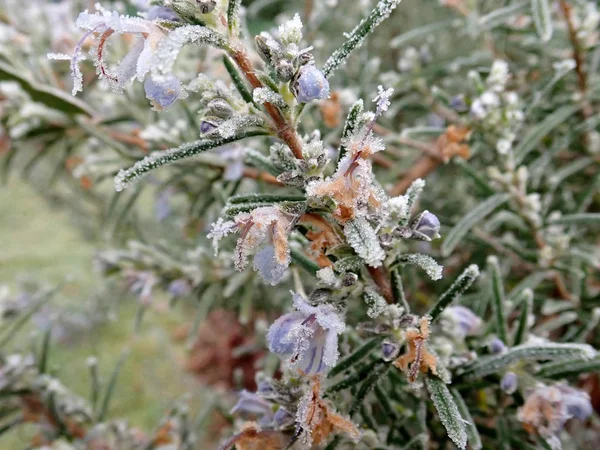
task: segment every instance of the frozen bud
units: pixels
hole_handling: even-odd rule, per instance
[[[319,99],[324,99],[329,97],[329,84],[324,74],[312,64],[306,64],[300,68],[291,87],[296,99],[301,103],[305,103]]]
[[[172,296],[177,298],[189,296],[192,291],[192,287],[189,282],[189,281],[184,278],[180,278],[172,281],[169,285],[167,290]]]
[[[288,82],[293,78],[294,72],[294,68],[291,62],[285,59],[280,59],[275,65],[275,70],[276,74],[280,81],[284,82]]]
[[[466,101],[465,103],[464,95],[460,95],[454,96],[450,101],[449,106],[453,109],[457,111],[462,112],[466,110],[467,108]]]
[[[154,20],[161,19],[159,20],[177,21],[180,19],[175,12],[169,8],[161,6],[153,6],[147,11],[146,16],[147,20]]]
[[[342,284],[344,287],[348,287],[352,286],[356,283],[358,279],[358,275],[354,273],[350,272],[346,273],[345,273],[342,280]]]
[[[593,408],[591,402],[590,397],[587,393],[571,388],[566,388],[563,399],[568,415],[579,420],[585,420],[593,414]]]
[[[228,102],[220,98],[211,100],[207,105],[207,108],[210,114],[220,118],[227,119],[231,117],[234,113],[233,109]]]
[[[171,75],[156,82],[152,77],[147,77],[144,86],[147,98],[150,100],[155,109],[160,110],[167,108],[177,100],[181,94],[181,86],[179,81],[176,77]]]
[[[270,65],[274,65],[278,60],[282,58],[283,54],[283,49],[280,43],[267,32],[262,32],[261,34],[256,36],[255,41],[256,47],[260,56],[266,63]]]
[[[502,378],[500,384],[502,391],[509,395],[514,393],[518,386],[518,377],[516,373],[512,372],[507,372]]]
[[[235,406],[231,409],[230,414],[240,416],[246,419],[258,419],[260,424],[264,426],[269,425],[273,419],[273,413],[271,403],[262,398],[260,395],[243,390],[240,393],[238,401]]]
[[[458,335],[463,337],[477,334],[482,324],[481,318],[468,308],[458,305],[447,307],[442,313],[445,318],[447,318],[456,325],[454,332]]]
[[[382,344],[381,348],[382,358],[386,361],[390,361],[395,360],[399,353],[399,346],[397,343],[390,341],[386,339]]]
[[[496,337],[492,339],[488,345],[490,352],[494,354],[500,354],[506,351],[506,346],[502,340]]]
[[[418,216],[414,220],[411,226],[413,232],[413,236],[421,239],[429,241],[440,237],[439,233],[440,227],[440,222],[438,218],[433,214],[425,210]]]
[[[216,4],[217,4],[216,0],[196,0],[199,10],[201,14],[207,14],[212,12],[216,8]]]
[[[216,123],[216,121],[209,119],[211,118],[206,118],[201,122],[200,127],[200,131],[203,135],[204,134],[208,133],[214,130],[218,127],[218,123]]]
[[[330,289],[320,288],[322,289],[317,289],[313,290],[309,296],[308,302],[313,305],[317,305],[324,302],[328,301],[331,297],[332,293]]]

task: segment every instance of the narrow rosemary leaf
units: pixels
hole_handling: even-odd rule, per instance
[[[569,361],[594,358],[597,352],[591,346],[584,344],[558,343],[548,343],[541,345],[520,345],[512,348],[502,354],[485,357],[479,359],[464,370],[462,374],[467,380],[471,380],[483,377],[492,374],[497,373],[512,363],[519,361],[568,360]]]
[[[230,197],[226,202],[230,204],[255,203],[269,203],[274,204],[289,201],[299,202],[306,201],[306,197],[301,195],[291,195],[271,194],[251,193],[253,194],[238,195]]]
[[[377,235],[372,227],[366,219],[362,217],[358,217],[348,221],[344,227],[344,233],[348,242],[356,252],[364,261],[368,265],[374,267],[379,267],[385,257],[385,253],[381,246]]]
[[[227,15],[227,20],[229,32],[232,37],[237,37],[239,33],[239,8],[242,0],[229,0],[228,4]]]
[[[250,165],[258,169],[266,172],[274,176],[278,176],[280,172],[275,167],[269,158],[262,154],[261,152],[251,148],[246,150],[245,157],[245,161]]]
[[[265,135],[267,132],[260,130],[255,130],[251,131],[245,131],[227,138],[207,139],[203,139],[185,144],[177,148],[161,151],[155,151],[146,157],[136,163],[130,168],[119,171],[114,180],[115,189],[119,192],[128,187],[152,171],[160,167],[201,153],[210,149],[214,148],[249,137]]]
[[[358,391],[354,396],[352,405],[350,411],[350,416],[352,416],[360,407],[363,404],[366,397],[373,389],[379,380],[384,377],[386,373],[392,366],[391,364],[385,364],[378,367],[370,373],[366,379],[362,384]]]
[[[38,367],[38,371],[42,374],[46,372],[49,355],[50,346],[52,334],[52,326],[49,326],[45,333],[43,338],[42,345],[39,357]]]
[[[592,359],[586,359],[563,361],[555,361],[541,365],[536,375],[540,377],[551,378],[562,378],[570,376],[576,376],[583,373],[600,372],[600,355]]]
[[[326,392],[337,392],[348,388],[357,384],[366,379],[369,374],[378,367],[385,363],[380,359],[378,359],[366,364],[359,369],[354,373],[337,383],[328,388]]]
[[[505,343],[507,343],[507,323],[505,309],[505,296],[501,273],[498,260],[494,255],[487,258],[487,263],[490,268],[492,283],[492,308],[494,313],[495,323],[495,328],[499,338]]]
[[[331,77],[336,70],[347,60],[352,51],[361,46],[367,35],[385,20],[398,5],[401,0],[380,0],[371,12],[368,17],[361,21],[348,36],[346,42],[332,54],[326,62],[323,68],[323,72],[327,78]]]
[[[424,270],[429,277],[433,280],[438,280],[442,278],[443,267],[436,262],[431,256],[424,254],[406,254],[398,257],[394,262],[391,267],[393,267],[399,264],[408,264],[415,265],[419,267]]]
[[[481,438],[478,431],[473,419],[468,408],[461,395],[456,389],[451,389],[451,393],[456,403],[459,412],[464,420],[466,426],[466,430],[468,442],[473,450],[480,450],[482,446]]]
[[[479,18],[478,23],[482,30],[490,30],[496,27],[504,25],[509,18],[524,11],[528,5],[530,1],[521,1],[509,5],[503,8],[499,8],[495,9],[490,13]]]
[[[482,189],[486,195],[491,195],[495,193],[495,191],[485,178],[479,173],[480,172],[471,166],[468,161],[466,161],[461,158],[454,158],[453,163],[461,168],[468,176],[472,178],[476,185]]]
[[[231,78],[233,83],[243,99],[248,103],[254,103],[252,94],[245,84],[237,69],[234,64],[231,60],[227,55],[223,55],[223,62],[225,67]]]
[[[410,440],[406,445],[402,447],[402,450],[423,450],[428,448],[429,438],[428,434],[424,433],[421,433]]]
[[[428,314],[431,318],[432,322],[436,320],[447,306],[448,306],[457,299],[465,292],[467,291],[480,275],[479,269],[477,265],[474,264],[467,267],[454,282],[446,292],[444,292],[438,301],[433,307]]]
[[[474,208],[460,219],[458,223],[448,232],[441,247],[441,252],[444,257],[448,257],[462,239],[476,224],[482,220],[493,211],[509,199],[509,194],[497,194],[488,198]]]
[[[250,212],[257,208],[262,207],[271,206],[278,203],[283,206],[287,206],[296,205],[300,206],[304,203],[302,201],[298,202],[258,202],[248,203],[230,204],[226,204],[222,210],[222,215],[229,218],[232,218],[241,213],[245,213]]]
[[[120,371],[128,355],[128,351],[124,351],[121,356],[117,362],[113,371],[110,376],[105,389],[105,392],[101,406],[96,417],[96,422],[99,423],[103,421],[106,415],[112,396],[114,392]]]
[[[359,120],[359,118],[363,111],[364,107],[364,103],[362,99],[358,99],[351,107],[346,120],[342,134],[342,139],[347,137],[354,132]],[[342,143],[339,150],[338,157],[338,162],[345,156],[346,152],[346,148]]]
[[[548,273],[544,271],[540,271],[538,272],[534,272],[525,278],[514,287],[511,291],[509,295],[509,300],[515,302],[518,297],[526,290],[529,289],[533,291],[548,275]]]
[[[533,299],[533,293],[530,289],[526,289],[528,290],[523,291],[524,299],[522,302],[522,307],[513,341],[513,345],[517,346],[521,344],[525,341],[525,337],[528,330],[528,324],[529,316],[531,312]]]
[[[550,6],[548,0],[531,0],[531,11],[536,30],[542,42],[546,42],[550,40],[553,33],[553,29]]]
[[[394,409],[389,400],[388,394],[385,393],[379,385],[375,385],[374,389],[374,393],[376,397],[379,404],[387,416],[388,420],[393,423],[397,420],[397,413]]]
[[[332,378],[344,371],[350,368],[354,365],[362,360],[367,356],[380,344],[383,338],[382,336],[376,336],[364,344],[360,347],[353,353],[341,361],[334,367],[330,370],[328,374],[328,378]]]
[[[457,405],[454,400],[446,384],[440,379],[436,377],[426,377],[426,387],[430,394],[433,403],[437,411],[441,421],[445,428],[450,439],[461,449],[466,449],[467,439],[466,427]]]
[[[401,275],[399,269],[392,269],[391,272],[392,290],[395,300],[401,304],[405,311],[405,313],[410,313],[410,306],[407,301],[404,291]]]
[[[390,48],[402,48],[415,39],[425,38],[429,38],[438,32],[448,29],[454,28],[462,23],[462,20],[450,19],[421,26],[410,30],[393,38],[390,42]]]
[[[418,199],[425,186],[425,181],[420,178],[418,178],[411,184],[404,195],[407,200],[407,205],[406,207],[409,212],[411,211],[413,206]],[[410,218],[410,213],[404,219],[400,221],[399,225],[404,226],[408,225]]]
[[[316,276],[317,271],[321,269],[319,265],[305,255],[302,251],[293,248],[292,247],[290,251],[292,262],[296,264],[301,267],[309,273]]]
[[[574,214],[561,216],[547,222],[547,225],[566,225],[579,224],[600,225],[600,213],[581,213],[579,214]]]
[[[527,135],[521,140],[514,150],[515,162],[518,166],[522,162],[526,155],[535,148],[544,137],[557,127],[565,122],[565,121],[579,110],[580,106],[576,105],[567,105],[560,108],[548,116],[539,124],[531,128]]]

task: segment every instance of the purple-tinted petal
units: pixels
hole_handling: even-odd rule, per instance
[[[510,394],[514,393],[516,391],[518,384],[518,376],[513,372],[507,372],[501,380],[500,385],[501,388],[505,393]]]
[[[302,324],[306,317],[305,315],[299,312],[291,312],[280,317],[273,323],[269,329],[267,338],[269,343],[269,348],[271,352],[284,356],[291,355],[294,351],[296,344],[293,340],[289,339],[290,332],[293,328]]]
[[[177,21],[180,19],[175,12],[169,8],[161,6],[152,6],[148,11],[146,17],[149,20],[154,20],[159,19],[173,21]]]
[[[324,99],[329,97],[329,84],[323,73],[312,64],[303,65],[299,70],[300,74],[294,85],[294,90],[298,101],[304,103],[318,99]]]
[[[181,86],[178,79],[174,76],[167,76],[164,80],[156,81],[151,77],[147,78],[144,84],[147,98],[151,101],[154,107],[159,110],[166,108],[173,104],[179,97],[181,93]]]
[[[281,281],[286,272],[287,266],[278,263],[275,254],[275,250],[273,246],[266,246],[255,254],[254,259],[254,270],[259,272],[264,281],[271,285],[275,285]]]

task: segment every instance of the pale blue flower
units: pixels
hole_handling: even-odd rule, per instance
[[[306,64],[299,69],[298,76],[293,84],[292,89],[298,102],[305,103],[319,99],[325,99],[329,97],[329,84],[323,72],[316,68],[315,64]]]
[[[268,334],[269,350],[286,358],[288,363],[292,367],[300,370],[306,375],[313,375],[322,373],[336,364],[338,356],[338,335],[344,331],[345,327],[341,314],[330,304],[321,304],[317,306],[310,305],[301,295],[294,293],[293,298],[296,311],[283,315],[271,325]]]

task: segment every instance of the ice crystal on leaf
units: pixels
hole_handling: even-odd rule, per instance
[[[336,364],[338,356],[338,337],[345,329],[345,324],[339,311],[331,305],[326,303],[316,306],[312,306],[299,294],[293,292],[293,301],[296,311],[285,314],[278,319],[271,325],[268,334],[269,349],[273,352],[285,357],[290,367],[298,369],[305,375],[311,375],[322,373]]]
[[[377,235],[372,227],[366,219],[362,218],[358,218],[346,223],[344,230],[347,241],[361,258],[365,261],[366,264],[372,267],[380,267],[385,256],[385,252],[380,245]]]

